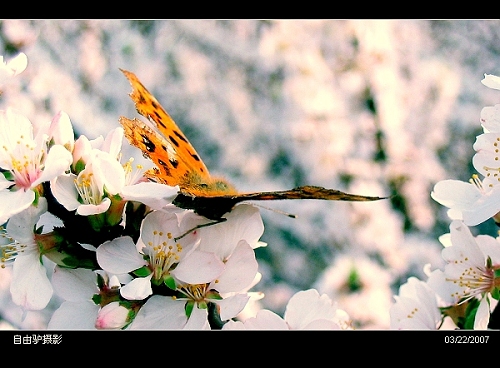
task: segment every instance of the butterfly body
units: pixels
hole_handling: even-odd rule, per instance
[[[304,186],[282,191],[241,193],[223,178],[212,177],[207,168],[194,148],[189,142],[174,121],[151,93],[147,90],[133,73],[122,70],[134,89],[130,95],[135,104],[136,110],[150,122],[147,124],[135,118],[131,119],[120,117],[120,122],[124,129],[125,136],[132,145],[140,149],[145,157],[151,160],[157,166],[145,172],[145,176],[154,181],[172,186],[179,186],[179,193],[172,203],[180,208],[189,209],[209,219],[219,222],[226,220],[222,217],[238,203],[249,200],[315,199],[353,201],[375,201],[383,198],[344,193],[338,190],[314,186]]]

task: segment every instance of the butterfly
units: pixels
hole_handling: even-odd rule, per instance
[[[139,114],[148,119],[149,125],[136,118],[132,120],[122,116],[119,120],[124,129],[124,133],[130,144],[140,149],[145,157],[153,161],[155,167],[146,171],[145,176],[153,181],[171,186],[178,186],[180,191],[172,203],[178,207],[190,210],[208,219],[218,222],[225,221],[224,215],[232,210],[236,204],[245,201],[257,201],[295,199],[310,199],[352,201],[373,201],[385,198],[344,193],[338,190],[309,185],[281,191],[241,193],[236,188],[223,178],[212,176],[196,151],[174,121],[151,93],[144,86],[132,72],[120,69],[128,79],[133,89],[130,95]]]

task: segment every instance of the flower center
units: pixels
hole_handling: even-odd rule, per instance
[[[179,262],[183,248],[181,244],[174,241],[171,233],[164,233],[163,231],[153,230],[153,239],[147,243],[147,247],[150,259],[149,262],[153,270],[153,278],[157,280],[161,280],[170,273],[169,272],[174,264]]]
[[[7,266],[11,266],[12,264],[19,254],[24,252],[28,247],[28,245],[20,243],[16,241],[8,235],[3,228],[0,228],[0,237],[6,239],[9,243],[4,245],[0,245],[0,267],[4,268]]]
[[[75,180],[75,185],[77,189],[78,193],[84,204],[88,204],[97,205],[101,203],[103,194],[101,190],[97,184],[92,172],[89,173],[81,172]]]
[[[5,146],[2,149],[10,153],[11,161],[11,172],[16,186],[26,190],[31,188],[31,184],[38,179],[41,174],[43,167],[43,161],[45,157],[45,149],[36,150],[34,142],[27,140],[24,136],[20,136],[17,141],[14,149],[10,149]]]
[[[144,179],[144,173],[143,166],[139,164],[137,164],[134,170],[133,164],[134,158],[130,158],[123,166],[125,174],[125,183],[127,183],[127,185],[131,185],[135,184]]]
[[[191,284],[187,284],[185,285],[180,285],[178,286],[178,290],[182,292],[184,294],[190,299],[196,302],[196,303],[200,303],[204,301],[207,293],[207,288],[209,284],[197,284],[193,285]]]
[[[465,299],[465,301],[482,294],[486,292],[490,292],[495,285],[494,271],[488,267],[483,269],[476,267],[472,267],[470,266],[463,269],[463,270],[458,278],[447,278],[447,281],[451,281],[459,286],[461,290],[454,293],[452,296]]]

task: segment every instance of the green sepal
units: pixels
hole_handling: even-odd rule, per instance
[[[474,323],[477,310],[480,304],[479,300],[475,298],[472,298],[468,303],[465,314],[464,324],[463,329],[467,329],[471,330],[474,329]]]
[[[218,292],[214,290],[209,290],[211,291],[207,292],[205,297],[206,299],[215,300],[221,300],[223,299]]]
[[[81,159],[75,163],[73,167],[74,167],[74,173],[77,174],[78,174],[85,169],[86,163]]]
[[[185,309],[185,313],[188,318],[191,316],[194,306],[195,302],[193,300],[189,300],[191,301],[186,302]]]
[[[55,249],[51,250],[42,254],[53,262],[62,267],[74,269],[76,268],[95,269],[95,263],[92,259],[84,258],[79,258],[81,257],[71,255],[65,252],[61,252]]]
[[[60,266],[70,268],[77,268],[80,263],[80,261],[75,257],[68,255],[67,253],[61,252],[56,249],[53,249],[43,254],[45,256],[53,262]]]
[[[168,288],[172,290],[176,290],[177,286],[176,285],[175,279],[172,277],[170,276],[164,279],[164,283]]]
[[[486,262],[486,268],[489,269],[493,268],[493,263],[490,256],[488,256]]]
[[[101,295],[97,294],[95,294],[92,296],[92,300],[96,305],[100,305],[100,304],[102,300],[102,299]]]
[[[197,305],[198,309],[207,309],[208,307],[208,305],[206,301],[200,301],[202,302],[198,302]]]
[[[495,269],[494,272],[494,277],[496,278],[500,277],[500,269]]]
[[[107,197],[111,200],[110,208],[105,212],[106,218],[106,226],[114,226],[120,224],[122,221],[123,210],[125,206],[125,203],[119,194],[113,195],[109,195],[108,193]]]
[[[37,207],[38,207],[40,195],[41,194],[37,191],[41,188],[39,188],[38,187],[34,189],[35,198],[34,199],[32,203],[32,206]],[[41,185],[39,186],[41,187]]]
[[[99,289],[103,289],[106,285],[106,283],[103,276],[101,274],[97,273],[96,275],[97,279],[97,285]]]
[[[146,266],[144,266],[140,268],[134,271],[133,270],[134,275],[138,276],[139,277],[145,277],[150,275],[151,274],[151,270]]]
[[[8,171],[4,171],[0,173],[5,177],[6,180],[11,181],[13,182],[12,184],[14,185],[14,176],[13,176],[12,172]]]
[[[125,226],[124,235],[130,235],[136,243],[140,234],[140,230],[142,222],[147,213],[147,206],[139,202],[128,201],[125,206]],[[144,257],[148,257],[145,254]]]
[[[500,290],[498,288],[494,288],[491,292],[491,295],[494,299],[499,300],[500,300]]]
[[[122,330],[126,329],[131,323],[135,318],[137,314],[137,312],[133,309],[129,308],[129,310],[126,321],[128,322],[126,324],[123,328],[122,326]]]
[[[100,214],[96,214],[87,216],[87,219],[91,226],[94,231],[99,232],[104,227],[106,222],[105,213],[98,213]]]

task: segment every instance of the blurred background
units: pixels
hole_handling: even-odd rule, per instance
[[[93,138],[117,128],[119,116],[139,117],[128,95],[132,89],[118,68],[134,72],[167,110],[193,144],[213,174],[225,176],[242,191],[283,190],[307,183],[370,196],[392,196],[390,200],[368,203],[352,203],[317,201],[275,201],[265,205],[299,216],[295,220],[271,211],[261,210],[266,228],[262,240],[269,245],[256,251],[262,279],[252,290],[265,292],[265,298],[250,308],[249,315],[259,308],[268,308],[281,315],[291,294],[313,287],[328,295],[351,316],[357,329],[385,329],[389,327],[389,308],[400,285],[411,275],[424,279],[423,266],[430,263],[432,269],[443,267],[438,237],[450,229],[445,209],[429,197],[435,182],[448,178],[466,180],[475,172],[471,164],[475,137],[482,132],[479,121],[481,108],[500,102],[500,92],[489,89],[480,83],[484,73],[500,75],[500,22],[495,20],[454,21],[402,20],[0,20],[0,52],[7,61],[21,51],[28,55],[28,69],[1,87],[0,108],[15,107],[35,123],[50,120],[60,109],[68,113],[78,134]],[[43,328],[58,302],[56,296],[46,312],[28,312],[23,321],[22,312],[9,301],[9,270],[0,272],[0,328]],[[472,232],[497,235],[497,228],[489,222]],[[124,156],[143,160],[137,149],[124,145]]]

